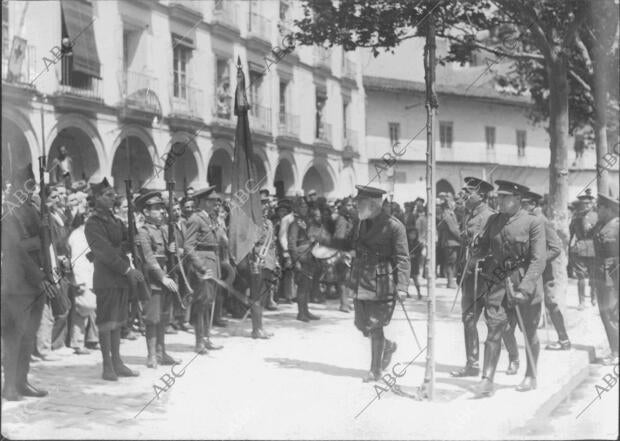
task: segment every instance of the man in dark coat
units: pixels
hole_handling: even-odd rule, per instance
[[[336,271],[338,275],[337,289],[340,295],[340,306],[339,310],[346,313],[350,312],[349,298],[350,296],[350,290],[347,285],[347,281],[350,275],[350,253],[353,249],[354,224],[353,215],[354,208],[352,198],[345,198],[341,203],[341,207],[335,222],[335,229],[333,237],[333,244],[335,248],[343,252],[344,258],[340,260],[336,263]]]
[[[15,173],[11,185],[11,192],[5,201],[10,209],[5,212],[2,221],[2,253],[1,302],[4,380],[2,396],[9,401],[21,400],[22,396],[42,397],[47,395],[47,391],[41,390],[31,385],[28,380],[30,361],[35,345],[36,332],[39,326],[46,297],[53,297],[57,292],[55,281],[48,279],[42,269],[41,223],[39,211],[32,199],[33,192],[36,186],[30,163],[25,168]]]
[[[380,380],[382,372],[389,364],[397,347],[396,343],[385,338],[383,328],[389,324],[397,301],[396,296],[407,296],[410,271],[410,260],[405,227],[399,220],[384,212],[382,208],[382,198],[386,191],[376,188],[358,185],[358,209],[360,222],[359,231],[354,240],[354,258],[351,271],[350,286],[355,293],[355,327],[371,340],[371,368],[364,381],[368,382]]]
[[[446,197],[441,205],[443,209],[442,214],[437,220],[438,245],[443,255],[444,272],[447,279],[447,288],[456,288],[455,279],[455,266],[460,245],[460,232],[458,220],[451,206],[450,202]]]
[[[597,214],[593,207],[593,202],[594,198],[591,194],[588,193],[578,196],[578,210],[573,217],[569,225],[570,238],[569,239],[569,254],[572,272],[578,280],[579,310],[585,309],[586,285],[586,278],[590,278],[590,295],[592,304],[596,304],[596,296],[594,292],[594,286],[593,279],[591,275],[594,257],[593,234],[593,229],[597,222]]]

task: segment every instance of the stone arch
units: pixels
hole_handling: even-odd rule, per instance
[[[164,157],[165,159],[168,153],[171,153],[170,165],[166,165],[166,160],[164,160],[164,177],[166,181],[172,178],[175,182],[175,191],[184,191],[184,185],[191,186],[196,186],[202,177],[206,176],[206,172],[202,154],[193,135],[184,131],[179,131],[172,134],[170,141],[165,150]]]
[[[73,181],[82,179],[88,181],[90,177],[98,173],[101,167],[95,145],[88,134],[78,127],[70,126],[59,131],[55,139],[51,142],[48,155],[48,168],[50,171],[50,180],[55,181],[63,179],[55,173],[59,170],[53,166],[54,160],[58,157],[61,146],[65,146],[71,160]]]
[[[29,163],[33,163],[33,169],[36,168],[38,158],[41,154],[41,149],[39,141],[28,118],[18,110],[9,106],[2,106],[2,165],[3,177],[8,176],[5,172],[5,167],[9,167],[14,168],[12,164],[9,165],[7,148],[11,137],[11,130],[21,140],[20,143],[26,143],[22,148],[20,145],[11,146],[11,153],[15,153],[15,155],[11,154],[11,159],[19,166],[23,167]]]
[[[335,174],[332,167],[330,165],[326,160],[315,160],[308,165],[303,176],[302,187],[304,194],[313,189],[316,190],[319,195],[327,197],[332,196],[335,190]]]
[[[57,122],[49,131],[46,135],[46,140],[54,140],[48,146],[47,156],[53,153],[52,148],[58,148],[54,143],[64,129],[78,129],[87,136],[97,156],[97,168],[93,173],[100,173],[104,164],[108,164],[108,159],[104,145],[96,126],[91,120],[81,115],[73,113],[62,114],[58,117]]]
[[[142,129],[136,126],[125,126],[114,142],[112,150],[112,154],[111,175],[114,181],[114,187],[118,189],[122,187],[122,181],[128,178],[133,180],[132,181],[134,191],[142,187],[149,188],[160,185],[163,178],[163,169],[164,165],[156,156],[157,151],[154,143],[151,137]],[[155,166],[159,166],[155,174]],[[129,148],[129,154],[126,152]]]
[[[207,180],[209,185],[215,185],[215,191],[222,193],[232,193],[232,178],[231,174],[232,166],[232,155],[227,148],[218,148],[213,151],[208,163],[207,174]]]
[[[296,177],[296,168],[293,158],[281,157],[275,170],[273,185],[276,191],[276,196],[279,198],[289,195],[289,196],[293,195],[295,191]]]

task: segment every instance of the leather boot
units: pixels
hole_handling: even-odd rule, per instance
[[[383,353],[381,366],[382,370],[387,369],[391,362],[392,357],[396,350],[397,350],[397,346],[396,342],[391,341],[385,338],[385,343]]]
[[[377,356],[380,364],[381,362],[381,355],[378,351],[378,339],[371,334],[370,338],[371,346],[371,362],[370,369],[367,375],[363,378],[363,382],[374,382],[380,380],[380,370],[378,369]]]
[[[452,289],[457,288],[454,278],[454,269],[453,265],[447,265],[446,268],[447,288]]]
[[[342,312],[349,313],[350,311],[349,298],[349,291],[348,287],[344,286],[344,284],[339,284],[338,287],[340,291],[340,305],[339,310]]]
[[[537,385],[536,378],[528,376],[526,376],[522,382],[515,389],[520,392],[525,392],[536,389]]]
[[[166,352],[165,347],[165,331],[167,327],[165,320],[161,320],[156,329],[157,333],[156,344],[156,356],[157,362],[163,365],[174,365],[181,364],[181,360],[173,358]]]
[[[115,372],[117,376],[122,377],[135,377],[139,376],[139,372],[132,370],[125,365],[122,360],[120,354],[120,345],[121,331],[119,327],[111,332],[111,354],[113,367]]]
[[[494,394],[494,386],[493,382],[496,368],[500,353],[501,348],[501,344],[499,340],[501,333],[501,328],[489,328],[489,334],[495,339],[485,343],[484,358],[482,377],[481,382],[474,388],[474,394],[478,397],[487,397]]]
[[[597,301],[596,290],[594,285],[591,285],[590,288],[591,306],[595,306],[597,305]]]
[[[204,315],[203,311],[199,311],[196,315],[196,320],[194,325],[195,333],[195,352],[202,355],[206,354],[208,351],[204,344]]]
[[[5,384],[2,390],[2,397],[6,399],[8,401],[19,401],[23,400],[23,397],[19,393],[14,385],[10,385],[5,382]]]
[[[520,365],[519,359],[514,359],[516,360],[511,360],[509,361],[509,365],[506,371],[506,375],[516,375],[518,372]]]
[[[118,381],[118,377],[115,371],[112,363],[111,352],[111,331],[99,331],[99,337],[100,349],[102,354],[103,368],[102,379],[109,381]]]
[[[251,314],[252,330],[252,336],[258,333],[262,328],[262,308],[259,302],[254,301],[250,307],[251,311],[250,316]]]
[[[585,309],[585,295],[586,283],[584,279],[579,279],[577,284],[578,288],[579,305],[577,309],[581,310]]]
[[[307,295],[303,286],[298,287],[297,297],[298,311],[297,320],[308,322],[310,319],[307,317],[306,312],[308,308],[307,305],[308,300]]]
[[[147,368],[157,368],[158,364],[156,354],[156,336],[155,325],[150,324],[146,324],[145,335],[146,342],[147,346]]]
[[[32,397],[41,398],[47,396],[48,392],[44,390],[39,389],[33,386],[27,381],[23,385],[18,388],[18,393],[25,397]]]

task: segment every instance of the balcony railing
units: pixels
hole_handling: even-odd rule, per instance
[[[127,70],[118,72],[119,80],[119,86],[121,98],[126,106],[131,107],[150,112],[159,112],[159,103],[155,91],[157,88],[157,79],[151,76],[141,73]]]
[[[332,144],[332,125],[328,123],[322,122],[319,123],[319,124],[317,136],[317,140],[321,142],[325,142],[329,144]]]
[[[279,113],[279,127],[278,132],[280,136],[285,136],[298,137],[300,130],[300,120],[299,116],[287,113]]]
[[[354,79],[356,78],[357,70],[357,64],[354,62],[345,57],[344,62],[343,70],[344,76],[348,78]]]
[[[223,0],[216,0],[213,11],[213,19],[214,23],[221,23],[233,28],[238,28],[237,10],[235,4],[229,1]]]
[[[27,84],[35,80],[38,73],[36,64],[37,62],[36,51],[36,47],[32,45],[26,45],[24,58],[19,73],[15,76],[9,75],[8,68],[10,54],[10,50],[2,52],[2,80],[10,82]],[[60,59],[59,61],[56,63],[60,63]]]
[[[56,90],[55,95],[67,95],[84,98],[98,100],[102,100],[101,81],[102,80],[92,77],[89,80],[89,84],[81,85],[69,85],[59,84]]]
[[[315,65],[320,67],[331,68],[331,50],[319,47],[315,48],[314,55],[314,61]]]
[[[197,88],[191,87],[185,84],[172,82],[170,86],[171,114],[189,116],[195,118],[202,118],[201,112],[203,108],[203,91]]]
[[[255,36],[270,43],[271,39],[271,21],[265,17],[259,14],[255,13],[251,13],[249,21],[248,31],[251,36]]]
[[[252,104],[250,108],[249,114],[250,124],[251,129],[255,130],[259,130],[271,133],[271,109],[267,107],[255,104]]]
[[[358,151],[358,135],[356,131],[352,130],[347,130],[346,129],[345,134],[343,141],[343,145],[345,148],[349,148],[354,151]]]

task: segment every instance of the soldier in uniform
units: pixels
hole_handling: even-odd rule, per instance
[[[85,235],[92,254],[94,266],[93,287],[97,300],[97,312],[96,321],[99,331],[99,339],[103,361],[103,370],[102,379],[110,381],[117,381],[119,376],[138,376],[138,372],[133,371],[124,364],[120,356],[121,326],[127,322],[130,286],[137,286],[146,282],[140,271],[131,267],[127,253],[130,248],[128,242],[128,231],[122,221],[114,216],[112,211],[116,198],[116,193],[105,177],[102,182],[91,185],[95,208],[85,225]]]
[[[569,243],[569,252],[571,255],[572,270],[578,281],[579,309],[585,309],[586,285],[585,279],[590,277],[590,291],[591,301],[594,306],[596,297],[593,291],[594,287],[590,274],[593,263],[594,253],[592,234],[592,230],[597,222],[597,214],[593,209],[593,196],[587,193],[578,197],[579,203],[579,209],[571,221],[569,227],[570,236]],[[572,239],[576,239],[574,243]]]
[[[217,208],[218,204],[217,199],[208,197],[214,190],[214,185],[209,187],[195,191],[193,198],[198,204],[197,208],[187,221],[186,227],[185,250],[190,268],[190,283],[194,291],[192,310],[193,325],[195,330],[195,351],[200,354],[206,354],[208,349],[212,351],[223,347],[210,342],[210,303],[215,301],[216,285],[212,280],[205,280],[206,277],[220,278],[219,246],[217,232],[217,226],[210,216]]]
[[[144,216],[145,222],[138,230],[138,240],[143,257],[143,269],[150,284],[151,297],[145,303],[144,312],[145,334],[148,354],[147,367],[152,368],[157,368],[158,363],[164,365],[173,365],[181,362],[168,355],[165,349],[165,331],[169,321],[173,298],[173,294],[178,291],[178,286],[166,271],[167,250],[176,253],[176,244],[173,237],[169,242],[167,225],[163,225],[165,206],[159,191],[149,191],[135,199],[136,208],[141,211]]]
[[[611,352],[610,356],[603,359],[604,364],[618,366],[619,334],[619,267],[620,263],[619,254],[620,243],[619,234],[620,221],[619,216],[620,205],[618,201],[599,193],[598,198],[598,222],[595,227],[593,233],[595,253],[595,259],[593,269],[593,274],[601,319],[610,345]]]
[[[532,357],[528,354],[528,365],[525,378],[517,388],[518,391],[527,391],[536,388],[536,367],[539,350],[537,327],[540,319],[542,296],[542,274],[546,264],[546,252],[544,222],[540,217],[530,215],[521,208],[521,196],[530,188],[508,181],[496,180],[500,212],[491,216],[478,242],[478,247],[475,257],[483,257],[481,276],[485,281],[485,315],[488,330],[485,348],[482,379],[474,391],[479,396],[488,396],[494,393],[494,376],[501,349],[501,338],[507,323],[507,311],[512,308],[518,308],[517,312],[523,319],[522,331],[531,350]]]
[[[463,243],[459,255],[459,278],[462,278],[462,287],[461,310],[465,341],[466,363],[465,367],[451,372],[453,377],[479,376],[479,339],[477,329],[477,323],[484,306],[482,295],[484,290],[483,284],[477,280],[477,260],[471,255],[474,242],[482,232],[488,220],[496,212],[487,205],[486,200],[488,193],[493,190],[493,185],[483,180],[473,177],[466,177],[463,192],[464,205],[467,210],[467,216],[464,222]]]
[[[45,397],[48,391],[40,390],[29,383],[28,378],[31,356],[34,350],[37,330],[40,324],[44,305],[48,297],[53,297],[57,292],[55,281],[49,280],[42,269],[41,221],[38,208],[32,199],[35,184],[31,163],[14,174],[11,184],[11,192],[5,201],[7,210],[2,218],[2,261],[1,292],[2,356],[4,371],[4,383],[2,395],[7,401],[19,401],[23,396],[36,397]]]
[[[457,256],[460,245],[460,232],[458,220],[452,208],[451,204],[447,196],[440,205],[443,207],[442,214],[438,219],[437,229],[439,249],[443,252],[443,266],[445,275],[447,279],[447,288],[457,288],[454,280],[455,272],[455,265],[457,260]]]
[[[344,253],[345,257],[336,263],[336,272],[338,275],[338,281],[336,286],[340,299],[340,305],[339,310],[346,313],[350,313],[349,297],[350,299],[350,290],[347,285],[347,281],[350,276],[350,253],[353,249],[354,220],[353,219],[354,206],[351,198],[344,198],[341,203],[341,207],[335,222],[335,229],[332,241],[334,247]]]
[[[268,216],[270,212],[269,205],[269,193],[261,192],[261,202],[263,213],[263,221],[258,239],[254,246],[253,251],[250,256],[250,292],[252,328],[252,338],[257,339],[267,339],[273,336],[273,334],[264,330],[262,322],[262,309],[269,296],[269,292],[274,283],[274,279],[279,270],[276,254],[276,244],[277,238],[274,231],[273,225]]]
[[[366,337],[371,337],[371,366],[368,375],[364,378],[365,382],[380,380],[382,370],[388,366],[397,347],[396,343],[385,338],[383,329],[390,322],[398,296],[407,294],[410,271],[410,261],[405,227],[400,221],[382,210],[382,198],[386,191],[376,188],[357,185],[358,212],[360,221],[354,243],[354,258],[351,271],[350,286],[355,293],[354,305],[355,311],[355,326]]]

